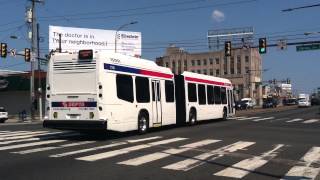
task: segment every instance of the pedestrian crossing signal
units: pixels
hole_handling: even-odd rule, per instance
[[[1,57],[3,58],[6,58],[7,56],[7,44],[5,43],[1,43],[0,47],[1,45],[1,51],[0,49],[1,53]]]
[[[29,50],[29,48],[25,48],[24,53],[25,51],[25,62],[30,62],[31,58],[30,48]]]
[[[259,38],[259,53],[261,54],[265,54],[267,51],[267,43],[266,38]]]

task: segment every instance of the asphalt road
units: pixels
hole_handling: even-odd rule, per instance
[[[190,179],[230,179],[239,178],[256,180],[265,179],[320,179],[320,116],[319,107],[295,108],[278,112],[273,111],[254,113],[239,113],[242,115],[225,121],[210,121],[190,127],[167,127],[153,130],[149,133],[144,135],[138,135],[134,132],[88,135],[65,131],[58,131],[42,128],[40,124],[20,125],[0,125],[0,180],[39,179],[75,179],[79,180],[86,179],[131,179],[135,180],[148,179],[156,180],[171,179],[179,180]]]

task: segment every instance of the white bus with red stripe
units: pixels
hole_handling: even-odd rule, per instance
[[[154,62],[124,55],[104,52],[94,52],[90,50],[84,50],[77,53],[52,53],[48,65],[46,113],[45,119],[43,123],[44,127],[60,129],[89,130],[108,130],[124,132],[125,131],[137,130],[142,133],[149,128],[175,124],[184,124],[190,121],[190,117],[194,117],[194,122],[206,119],[223,118],[225,108],[227,111],[225,117],[234,113],[232,106],[232,87],[229,80],[186,72],[179,76],[174,76],[170,69],[156,65]],[[220,97],[225,95],[228,102],[218,103],[218,101],[211,104],[210,87],[218,88],[226,93],[219,93]],[[195,86],[195,95],[192,88],[188,92],[188,86]],[[189,95],[196,96],[196,100],[190,99]],[[203,104],[203,96],[205,96],[205,104]],[[203,95],[203,86],[205,87]]]
[[[184,71],[184,73],[175,77],[176,91],[176,99],[177,119],[182,119],[190,124],[194,124],[198,121],[213,119],[225,119],[230,116],[234,116],[235,112],[233,102],[234,102],[233,89],[231,82],[227,79],[221,78],[189,72]]]

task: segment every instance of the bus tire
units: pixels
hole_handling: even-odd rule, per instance
[[[227,109],[228,108],[224,107],[223,112],[222,120],[225,121],[227,120]]]
[[[146,133],[148,129],[149,121],[148,114],[145,112],[140,112],[138,118],[138,133],[140,134],[144,134]]]
[[[193,109],[191,109],[189,115],[189,125],[191,126],[196,124],[197,120],[196,111]]]

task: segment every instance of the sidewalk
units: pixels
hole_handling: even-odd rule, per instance
[[[22,121],[21,118],[20,120],[18,116],[10,116],[12,117],[8,117],[10,118],[4,122],[6,123],[0,123],[0,125],[2,125],[7,124],[5,125],[14,124],[35,124],[42,123],[42,122],[39,117],[40,116],[35,116],[35,118],[31,120],[30,116],[29,118],[28,116],[25,121]]]

